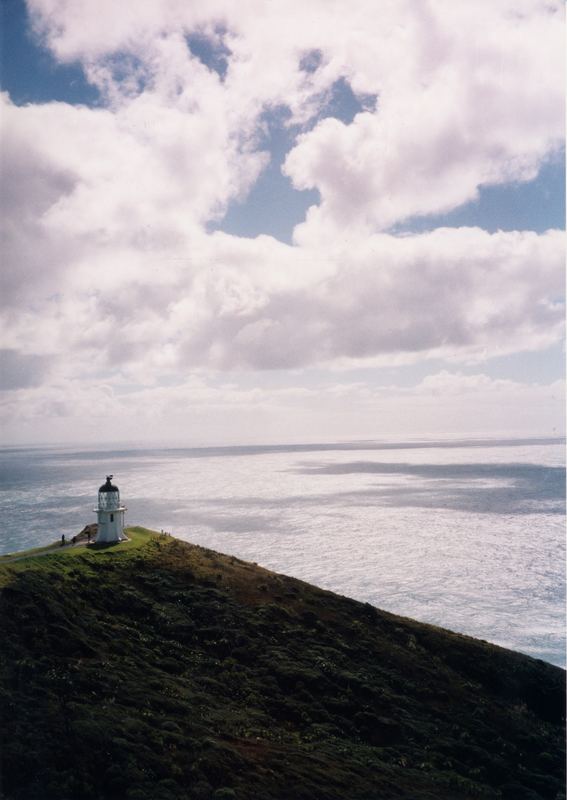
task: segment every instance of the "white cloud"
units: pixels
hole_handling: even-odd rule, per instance
[[[563,324],[563,306],[554,300],[562,291],[563,236],[559,233],[487,233],[479,229],[440,229],[420,236],[396,237],[379,233],[356,246],[299,251],[266,237],[250,241],[219,234],[198,239],[193,260],[166,260],[123,247],[112,253],[94,251],[86,263],[75,265],[76,273],[48,290],[62,293],[45,302],[38,317],[35,308],[12,312],[5,333],[5,345],[30,353],[64,356],[65,364],[74,353],[78,370],[83,363],[135,371],[137,376],[155,369],[185,373],[196,368],[233,369],[295,368],[347,359],[403,355],[470,357],[546,347],[560,336]]]
[[[563,243],[562,233],[500,232],[491,235],[477,228],[441,229],[422,235],[394,236],[387,229],[410,216],[445,211],[472,199],[481,185],[529,180],[556,150],[562,136],[562,4],[533,0],[466,3],[356,2],[349,4],[270,2],[190,4],[176,0],[92,4],[89,0],[28,0],[33,24],[59,61],[78,60],[102,94],[104,106],[96,109],[56,103],[16,107],[3,95],[3,253],[8,264],[4,294],[3,346],[26,367],[22,409],[88,408],[76,380],[116,387],[124,380],[158,389],[161,382],[181,379],[196,370],[284,369],[437,356],[461,360],[545,347],[561,336]],[[322,201],[296,230],[293,248],[264,235],[253,240],[206,232],[236,198],[244,198],[268,160],[261,144],[267,114],[284,104],[304,131],[286,158],[285,169],[298,188],[317,187]],[[338,77],[348,80],[356,93],[377,95],[376,110],[358,114],[349,126],[333,118],[314,122]],[[206,67],[189,49],[185,36],[200,31],[228,56],[225,77]],[[119,401],[106,388],[98,398],[103,409]],[[305,55],[316,52],[311,71],[303,69]],[[33,383],[46,381],[46,394]]]
[[[304,135],[288,156],[284,169],[299,189],[318,188],[323,203],[311,209],[307,222],[295,232],[298,243],[310,242],[348,226],[384,229],[414,216],[446,212],[477,197],[479,186],[533,179],[546,156],[559,148],[563,140],[562,26],[558,22],[560,6],[533,3],[515,11],[505,2],[477,5],[437,2],[406,7],[403,15],[408,27],[401,25],[387,51],[370,62],[367,55],[381,49],[380,36],[375,48],[350,38],[347,23],[344,44],[353,86],[379,95],[376,112],[359,114],[349,126],[335,119],[326,119]],[[403,67],[397,68],[402,55]],[[369,37],[377,31],[369,29]]]
[[[388,386],[379,388],[363,383],[319,384],[308,388],[295,384],[279,389],[243,388],[195,376],[176,386],[131,389],[92,381],[54,382],[51,386],[23,388],[8,394],[0,407],[0,418],[7,431],[17,420],[19,437],[31,442],[41,437],[48,441],[72,441],[78,438],[95,441],[135,438],[141,431],[152,440],[194,444],[217,442],[334,441],[341,439],[425,435],[533,434],[560,435],[564,432],[564,388],[562,382],[543,385],[492,379],[482,374],[468,375],[443,371],[425,379],[415,387]]]
[[[215,105],[221,96],[224,113],[214,117],[223,127],[229,117],[237,118],[240,131],[250,135],[261,111],[279,104],[289,106],[295,119],[305,121],[324,101],[325,93],[338,77],[345,76],[357,92],[378,94],[377,111],[358,115],[350,126],[328,118],[303,135],[286,161],[286,170],[299,188],[318,188],[322,197],[321,207],[312,210],[306,230],[298,231],[298,241],[303,242],[312,227],[317,238],[329,224],[332,230],[352,224],[384,229],[411,216],[447,211],[476,197],[480,185],[533,179],[543,159],[560,146],[563,136],[563,5],[557,0],[500,1],[475,4],[441,2],[401,3],[361,0],[341,6],[314,0],[310,3],[254,1],[245,5],[219,1],[201,6],[176,0],[114,3],[30,1],[36,25],[59,58],[83,60],[91,76],[115,98],[131,97],[131,72],[120,81],[111,75],[109,57],[124,50],[136,58],[153,93],[172,104]],[[231,52],[225,84],[189,55],[183,35],[195,30],[214,31],[225,30],[224,42]],[[315,50],[322,54],[319,68],[307,74],[300,66],[302,56]]]

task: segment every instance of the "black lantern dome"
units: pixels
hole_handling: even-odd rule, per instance
[[[113,475],[107,475],[105,484],[99,488],[99,493],[119,492],[119,488],[111,483]]]
[[[106,483],[99,488],[98,497],[98,509],[111,511],[118,510],[120,506],[120,496],[118,487],[112,484],[111,480],[114,476],[109,474],[106,478]]]

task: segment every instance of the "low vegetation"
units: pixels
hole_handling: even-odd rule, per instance
[[[453,799],[556,800],[563,797],[564,672],[556,667],[489,644],[396,616],[253,565],[138,528],[129,530],[130,542],[114,546],[83,546],[0,562],[2,662],[2,772],[6,800],[293,800]]]

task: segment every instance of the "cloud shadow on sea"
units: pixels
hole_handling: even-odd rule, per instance
[[[359,475],[394,476],[417,479],[398,486],[376,484],[363,489],[334,493],[333,497],[356,502],[357,497],[366,506],[374,503],[396,507],[417,507],[483,513],[516,514],[550,513],[565,514],[565,468],[528,464],[433,464],[383,463],[359,461],[339,464],[303,465],[293,471],[305,475]]]
[[[288,495],[272,498],[249,495],[236,498],[204,497],[189,502],[175,513],[173,517],[189,519],[195,524],[202,524],[218,532],[254,532],[290,532],[290,527],[297,528],[285,512],[295,508],[327,509],[328,514],[338,508],[348,516],[348,507],[420,508],[464,512],[515,515],[565,513],[565,468],[525,464],[426,464],[420,465],[397,463],[352,462],[339,464],[300,465],[291,471],[298,474],[318,476],[363,475],[408,479],[398,485],[387,480],[357,488],[335,491]],[[156,507],[163,505],[158,501],[149,502],[141,500],[139,505]]]
[[[397,485],[388,480],[349,490],[287,495],[276,498],[268,498],[251,495],[237,497],[204,497],[188,502],[169,516],[171,520],[190,520],[193,525],[203,525],[217,532],[228,533],[301,533],[301,526],[286,513],[295,509],[310,509],[336,515],[338,508],[347,525],[349,507],[415,508],[510,515],[547,514],[565,514],[565,472],[564,468],[521,464],[471,464],[419,465],[394,463],[354,462],[340,464],[301,465],[290,471],[300,474],[324,476],[363,475],[409,479]],[[138,505],[146,507],[151,517],[158,507],[165,509],[167,504],[140,500]]]

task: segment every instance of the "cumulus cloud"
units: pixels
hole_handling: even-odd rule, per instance
[[[415,3],[410,14],[406,5],[386,50],[369,63],[370,49],[346,34],[344,47],[353,86],[379,95],[375,113],[360,113],[349,126],[336,119],[324,119],[312,130],[303,134],[289,155],[284,169],[299,189],[318,188],[322,203],[312,208],[307,223],[295,232],[298,243],[348,225],[385,229],[410,217],[446,212],[477,197],[480,186],[534,179],[543,159],[560,147],[563,139],[563,89],[561,79],[561,25],[556,24],[560,9],[557,5],[528,4],[521,8],[503,2],[473,7],[463,3]]]
[[[190,103],[214,105],[220,90],[231,115],[239,118],[241,132],[267,107],[281,104],[291,109],[291,120],[304,122],[318,112],[335,80],[346,77],[356,92],[378,96],[376,111],[359,114],[350,126],[329,118],[303,134],[287,160],[285,169],[298,188],[318,188],[323,203],[311,212],[306,230],[298,231],[298,240],[327,225],[364,224],[383,229],[409,217],[446,211],[475,198],[481,185],[533,179],[543,159],[561,144],[563,134],[562,57],[562,4],[557,0],[469,4],[440,2],[401,3],[360,0],[343,7],[314,0],[307,6],[300,2],[274,3],[261,0],[237,7],[221,0],[201,6],[174,0],[155,0],[143,3],[100,4],[30,0],[35,25],[59,59],[82,59],[90,77],[115,98],[131,97],[133,70],[112,70],[112,55],[123,51],[135,57],[142,83],[179,106],[178,95]],[[221,90],[218,75],[191,58],[183,36],[197,29],[221,40],[228,55],[228,70]],[[306,56],[318,54],[310,69],[305,70]],[[198,89],[208,82],[206,95]]]
[[[32,324],[34,313],[22,311],[5,332],[6,340],[28,351],[56,355],[59,349],[73,350],[91,365],[137,369],[159,368],[186,372],[196,368],[237,369],[292,368],[390,354],[453,355],[495,354],[549,346],[562,333],[563,305],[554,299],[560,295],[564,237],[559,233],[487,233],[479,229],[443,229],[417,236],[395,237],[380,233],[366,239],[356,248],[328,247],[324,250],[301,252],[268,238],[251,242],[219,234],[202,240],[196,250],[196,261],[161,263],[148,257],[129,271],[127,261],[114,265],[119,274],[105,279],[102,265],[97,286],[87,271],[75,279],[75,290],[43,307],[41,317]]]
[[[359,1],[348,4],[253,1],[243,5],[221,0],[198,4],[175,0],[94,4],[88,0],[27,0],[34,31],[59,62],[78,61],[102,96],[99,108],[50,103],[18,107],[2,95],[3,144],[2,244],[5,262],[3,341],[12,359],[22,359],[23,392],[48,378],[51,395],[32,394],[41,408],[83,407],[80,393],[63,398],[59,388],[75,378],[111,387],[130,382],[152,387],[198,370],[267,370],[436,356],[467,359],[540,348],[557,340],[562,328],[562,234],[442,228],[422,235],[396,235],[395,226],[408,218],[450,210],[474,198],[482,186],[531,180],[560,146],[562,133],[562,5],[556,0],[504,0],[476,3]],[[283,107],[294,138],[283,168],[298,189],[317,188],[321,199],[295,231],[293,247],[264,235],[252,240],[209,231],[234,201],[243,200],[271,158],[265,146],[266,120]],[[346,82],[357,96],[377,99],[348,124],[323,115],[338,81]],[[197,55],[196,35],[222,57],[222,70]],[[116,401],[105,388],[96,404],[103,409]]]

